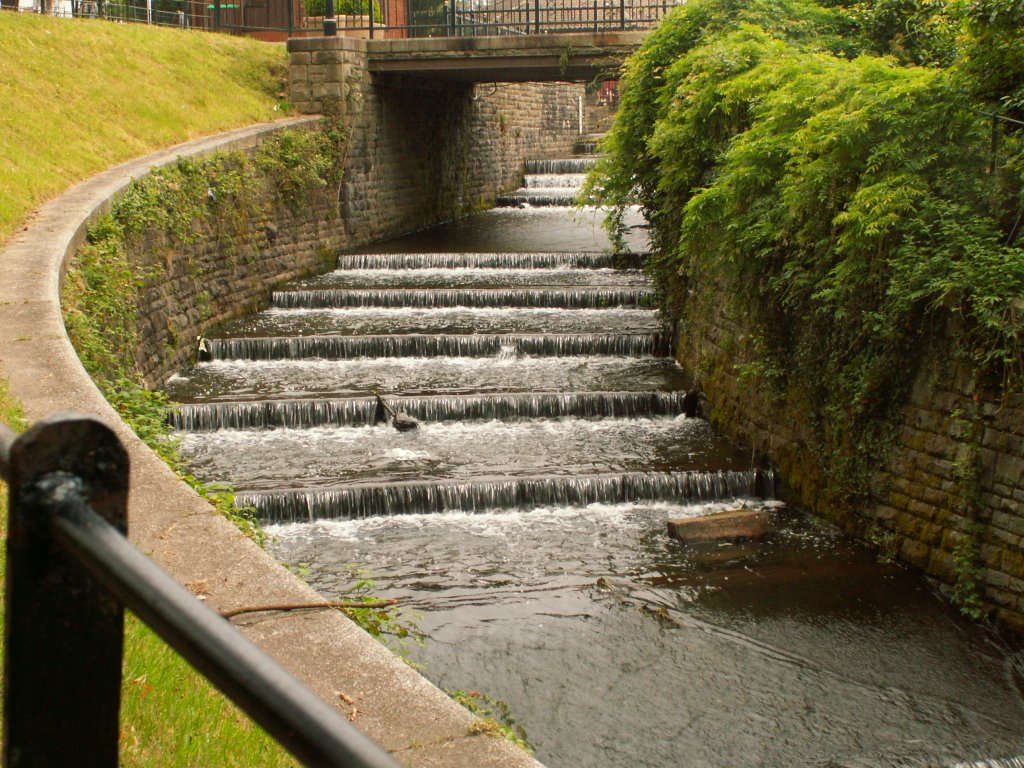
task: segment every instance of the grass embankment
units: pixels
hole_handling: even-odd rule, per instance
[[[188,139],[283,116],[277,106],[287,62],[283,46],[226,36],[86,20],[55,19],[27,14],[5,13],[0,14],[0,163],[0,241],[4,241],[28,213],[69,186],[115,164]]]
[[[0,13],[0,168],[0,243],[7,239],[33,209],[79,181],[114,164],[187,139],[279,117],[278,100],[286,62],[283,47],[236,38],[91,21],[58,20],[25,14]],[[122,713],[121,764],[128,766],[246,766],[295,765],[294,761],[133,617],[127,621]],[[0,420],[18,429],[24,426],[17,399],[0,379]],[[0,538],[6,535],[6,488],[0,482]],[[0,578],[6,556],[0,546]]]

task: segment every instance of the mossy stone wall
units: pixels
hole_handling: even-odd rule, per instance
[[[892,432],[891,450],[879,459],[864,491],[866,501],[854,507],[838,504],[821,492],[828,485],[820,455],[816,455],[814,431],[817,420],[827,418],[807,403],[800,403],[757,374],[758,351],[744,308],[724,294],[723,283],[706,282],[689,295],[677,337],[677,358],[707,392],[713,422],[779,470],[782,496],[881,547],[884,554],[916,566],[954,591],[959,580],[972,580],[985,609],[1002,625],[1024,633],[1024,392],[994,393],[979,386],[971,366],[956,362],[956,351],[938,329]]]
[[[337,252],[424,228],[487,206],[501,192],[520,185],[525,160],[570,155],[578,133],[578,109],[583,86],[568,84],[505,84],[494,86],[397,81],[382,85],[371,82],[366,73],[364,52],[348,48],[356,42],[337,38],[340,49],[293,54],[293,72],[305,72],[307,91],[317,107],[334,111],[351,131],[341,185],[311,192],[300,207],[284,205],[269,184],[254,192],[258,199],[246,217],[194,222],[202,236],[188,246],[176,245],[157,235],[135,245],[135,258],[142,263],[162,263],[161,277],[148,283],[139,313],[143,342],[135,357],[147,385],[156,386],[195,356],[197,338],[226,321],[267,306],[271,288],[299,276],[332,269]]]

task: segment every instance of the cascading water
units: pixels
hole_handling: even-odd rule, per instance
[[[499,196],[497,200],[497,206],[570,206],[574,204],[587,172],[596,162],[595,158],[585,157],[560,160],[534,161],[527,164],[523,187],[515,191]]]
[[[835,766],[839,768],[1010,765],[1024,750],[1024,706],[1007,673],[1008,651],[991,633],[958,619],[914,574],[876,560],[833,530],[771,500],[773,479],[701,420],[684,416],[685,376],[671,358],[638,255],[606,253],[596,227],[533,198],[528,209],[501,209],[379,247],[382,252],[340,255],[336,271],[275,291],[274,308],[234,324],[206,343],[212,358],[168,382],[169,394],[184,403],[173,417],[194,471],[203,479],[228,481],[269,526],[274,556],[303,569],[321,593],[337,597],[350,585],[348,563],[370,571],[381,593],[417,612],[427,645],[411,652],[428,677],[448,689],[481,690],[508,703],[545,763],[553,766]],[[779,531],[766,542],[686,547],[667,538],[664,521],[741,504],[769,509]],[[378,421],[377,394],[421,425],[404,433]],[[527,175],[583,174],[587,160],[538,162]],[[525,189],[571,190],[576,180],[527,179]]]

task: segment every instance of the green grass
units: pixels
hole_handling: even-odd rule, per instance
[[[29,212],[75,183],[120,162],[181,141],[283,116],[277,108],[287,67],[284,46],[228,36],[89,20],[57,19],[26,14],[0,12],[0,172],[0,243],[8,237]]]
[[[247,768],[251,766],[297,766],[297,762],[134,616],[127,614],[122,689],[120,763],[124,767],[183,768],[191,766],[209,766]],[[19,431],[26,426],[19,404],[0,379],[0,421]],[[7,486],[0,480],[0,585],[4,585],[6,560]],[[4,604],[0,599],[0,624],[4,616]],[[0,641],[0,666],[3,661],[3,645]]]
[[[129,614],[126,618],[126,638],[123,670],[120,765],[159,768],[185,768],[191,766],[207,766],[247,768],[251,766],[299,766],[296,761],[170,649],[137,618]]]
[[[15,231],[33,209],[76,183],[112,165],[188,139],[283,116],[277,107],[287,59],[283,46],[230,37],[82,20],[63,20],[6,12],[0,14],[0,207],[0,244]],[[294,760],[131,615],[127,618],[121,724],[121,765],[130,766],[293,766]],[[0,379],[0,421],[20,430],[25,426],[18,401]],[[0,482],[0,545],[6,539],[7,488]],[[0,546],[0,581],[4,575],[5,549]]]

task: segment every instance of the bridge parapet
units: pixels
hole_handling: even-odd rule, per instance
[[[344,112],[357,94],[359,83],[369,75],[381,77],[402,76],[426,80],[468,83],[529,82],[589,82],[599,79],[616,79],[625,59],[640,46],[645,32],[633,31],[538,35],[523,37],[497,36],[366,40],[347,37],[296,38],[289,40],[290,66],[290,101],[302,112],[319,112],[324,100],[337,100]]]
[[[368,70],[373,73],[402,75],[468,82],[545,82],[558,81],[577,82],[617,78],[624,59],[638,48],[645,34],[639,31],[532,35],[527,37],[493,36],[368,41]]]

